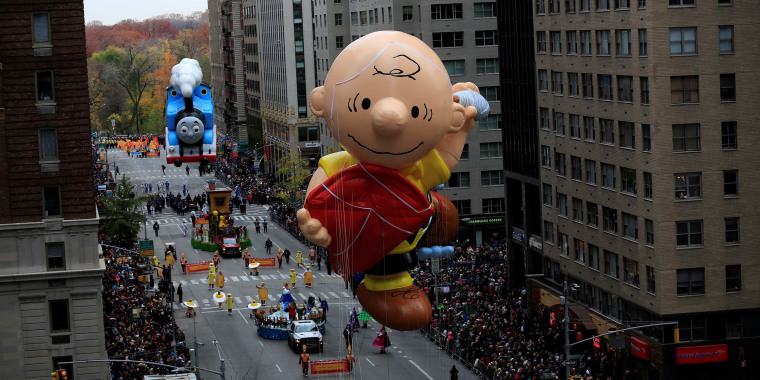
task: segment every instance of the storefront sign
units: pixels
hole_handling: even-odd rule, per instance
[[[254,261],[260,263],[260,267],[275,267],[275,258],[271,257],[267,258],[251,258],[252,262]]]
[[[644,360],[649,360],[650,356],[650,349],[649,344],[642,340],[635,337],[631,337],[631,349],[630,351],[632,355]]]
[[[320,147],[320,143],[318,142],[307,142],[304,144],[305,148],[316,148]]]
[[[540,239],[534,236],[531,236],[529,239],[529,246],[533,248],[538,250],[542,250],[542,243]]]
[[[512,235],[513,239],[521,243],[524,243],[525,239],[525,238],[524,234],[517,232],[513,232]]]
[[[347,360],[343,359],[343,360],[314,361],[310,361],[311,373],[312,375],[325,374],[338,373],[342,373],[349,372],[349,366]]]
[[[555,295],[544,289],[540,289],[540,303],[546,306],[550,307],[560,303],[559,297]]]
[[[680,347],[676,348],[676,353],[677,357],[676,362],[678,364],[691,364],[728,361],[727,344],[721,344],[719,345],[698,346],[688,347]]]
[[[190,273],[197,272],[208,271],[209,269],[210,262],[202,262],[200,263],[188,263],[186,266],[187,272]]]
[[[491,217],[489,218],[472,218],[466,221],[464,225],[476,225],[497,224],[503,224],[504,222],[504,217]]]
[[[141,240],[139,243],[139,249],[142,257],[143,256],[153,256],[154,254],[154,250],[153,241],[151,240]]]

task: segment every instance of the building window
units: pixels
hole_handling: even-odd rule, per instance
[[[51,333],[65,332],[70,331],[69,300],[48,300],[49,305],[50,325]]]
[[[619,273],[618,256],[616,253],[605,250],[604,249],[605,270],[605,274],[613,278],[619,279]]]
[[[477,59],[476,64],[477,74],[499,74],[499,65],[498,58],[487,58],[485,59]]]
[[[537,51],[538,54],[545,54],[547,49],[547,45],[546,32],[544,31],[538,31],[537,33],[536,31]]]
[[[647,267],[647,291],[652,294],[656,293],[655,269],[654,267],[648,266]]]
[[[641,125],[642,131],[642,150],[645,152],[650,152],[651,150],[651,129],[649,124],[643,124]]]
[[[631,32],[628,28],[624,30],[616,30],[616,55],[622,57],[631,56]]]
[[[587,222],[588,226],[596,228],[598,225],[598,207],[596,203],[590,202],[586,202]]]
[[[319,130],[317,126],[308,126],[304,127],[298,127],[298,141],[302,142],[309,141],[315,141],[319,140]]]
[[[730,53],[734,52],[734,39],[733,32],[734,34],[734,29],[732,25],[727,25],[723,26],[719,26],[719,53]]]
[[[618,82],[618,101],[623,102],[633,102],[633,76],[617,76]]]
[[[562,44],[561,37],[561,32],[559,31],[551,31],[550,33],[551,53],[554,55],[561,55],[562,51],[561,48]]]
[[[463,47],[463,32],[458,31],[456,32],[445,32],[433,33],[433,48],[440,48]]]
[[[721,101],[736,101],[736,93],[735,74],[720,74],[720,97]]]
[[[599,269],[599,248],[596,246],[592,244],[588,244],[587,247],[588,251],[589,263],[589,268],[591,268],[598,271]]]
[[[500,101],[500,86],[484,86],[479,89],[481,94],[487,101],[492,102],[496,102]]]
[[[694,6],[695,4],[695,0],[668,0],[669,2],[669,6]]]
[[[557,192],[556,198],[558,213],[558,215],[565,217],[567,217],[568,208],[567,201],[567,195]]]
[[[600,142],[603,144],[614,145],[614,121],[609,119],[600,119],[600,138],[601,136]]]
[[[552,71],[552,93],[556,96],[562,96],[563,94],[563,77],[562,72]]]
[[[731,5],[733,0],[718,0],[718,5]]]
[[[585,261],[585,256],[584,241],[577,239],[574,238],[575,257],[575,261],[579,263],[584,263]]]
[[[456,188],[457,187],[470,187],[470,172],[452,172],[448,182],[448,187]]]
[[[46,249],[47,259],[47,266],[48,270],[62,270],[66,268],[65,264],[64,243],[49,243],[45,245]]]
[[[455,206],[459,215],[467,215],[471,214],[471,200],[467,199],[469,200],[452,200],[452,202]]]
[[[57,129],[40,129],[39,134],[40,156],[40,160],[58,160]]]
[[[583,205],[583,201],[584,200],[573,197],[572,199],[573,207],[573,220],[578,222],[583,223],[584,215]]]
[[[337,49],[342,49],[344,46],[343,36],[336,36],[335,44]]]
[[[57,186],[49,186],[47,187],[43,187],[44,209],[44,217],[60,217],[62,214],[61,209],[60,188]]]
[[[49,13],[33,13],[32,15],[33,43],[36,45],[47,45],[51,44],[50,28],[49,21]]]
[[[344,15],[341,13],[336,13],[334,16],[334,22],[336,26],[339,26],[343,25],[342,16]]]
[[[444,60],[443,63],[450,77],[451,76],[465,75],[465,59],[459,60]]]
[[[555,151],[555,164],[556,166],[555,171],[558,173],[556,174],[563,177],[566,176],[566,168],[565,155],[564,153],[560,153]]]
[[[638,262],[632,259],[624,257],[623,259],[624,269],[624,282],[628,284],[632,285],[638,288],[640,284],[639,279],[639,266]]]
[[[654,234],[653,221],[645,218],[646,245],[650,246],[654,246]]]
[[[604,11],[609,10],[609,0],[596,0],[596,10],[599,11]]]
[[[581,131],[580,126],[580,117],[579,115],[571,114],[570,116],[569,114],[570,133],[571,137],[576,139],[580,139],[581,135],[580,136]]]
[[[558,239],[558,245],[560,249],[560,255],[567,257],[569,257],[569,239],[568,235],[567,235],[558,231],[557,233]]]
[[[360,11],[359,13],[360,21],[360,25],[366,25],[368,24],[367,11]]]
[[[640,77],[641,99],[641,104],[644,105],[648,105],[650,101],[650,95],[649,88],[648,77]]]
[[[635,149],[635,124],[631,122],[618,121],[619,131],[620,147],[624,148]]]
[[[722,146],[722,150],[733,150],[737,149],[737,143],[738,139],[737,132],[737,121],[728,121],[726,122],[721,122]]]
[[[568,96],[574,97],[578,97],[579,93],[579,80],[578,73],[568,73],[568,82],[569,92]]]
[[[615,0],[615,9],[629,9],[630,7],[630,3],[629,5],[630,0]]]
[[[643,172],[643,176],[645,189],[645,198],[651,200],[653,197],[653,183],[652,174],[648,172]]]
[[[622,232],[623,236],[634,240],[638,240],[638,220],[637,216],[623,212],[621,212],[622,222]]]
[[[548,243],[554,243],[554,224],[548,221],[544,221],[544,241]]]
[[[732,292],[741,291],[742,288],[741,283],[741,265],[725,265],[726,285],[726,292]]]
[[[678,318],[678,326],[680,330],[680,342],[697,341],[705,341],[705,315],[700,315],[698,316],[686,316]],[[700,293],[692,293],[695,294],[704,294],[704,288]],[[702,281],[702,287],[704,287],[704,281]],[[702,268],[694,268],[703,270]]]
[[[699,103],[699,76],[673,76],[671,79],[671,104],[680,104]]]
[[[352,12],[350,13],[351,21],[351,25],[358,25],[358,13],[356,12]]]
[[[540,14],[538,15],[544,14],[546,13],[545,4],[545,0],[536,0],[536,14]]]
[[[723,185],[724,197],[738,197],[738,170],[724,170],[723,173]]]
[[[582,175],[581,158],[576,156],[571,156],[571,178],[574,180],[582,181]]]
[[[566,31],[567,45],[567,51],[569,55],[576,55],[578,52],[577,47],[577,35],[576,31]]]
[[[701,188],[701,173],[675,173],[674,178],[675,200],[691,199],[702,199]]]
[[[42,71],[36,71],[36,99],[37,103],[51,103],[55,102],[53,72],[49,70]]]
[[[469,144],[465,144],[463,148],[462,153],[460,156],[460,160],[468,160],[469,158]]]
[[[700,140],[700,124],[675,124],[672,126],[673,142],[673,151],[700,151],[701,147]]]
[[[542,166],[549,168],[551,168],[551,148],[552,147],[543,145],[541,146],[542,156]]]
[[[599,30],[596,32],[597,42],[597,55],[606,56],[610,55],[611,42],[610,41],[610,30]]]
[[[590,4],[591,0],[580,0],[580,11],[583,12],[589,12],[590,10]]]
[[[696,43],[697,36],[696,27],[687,27],[683,28],[670,28],[669,32],[670,40],[670,51],[671,55],[688,55],[697,53],[697,41]]]
[[[489,171],[481,171],[481,186],[492,186],[503,185],[504,183],[503,170],[491,170]]]
[[[548,0],[549,2],[549,8],[550,14],[556,14],[560,13],[560,4],[561,0]]]
[[[617,210],[602,206],[603,216],[603,230],[612,233],[617,234],[617,225],[618,227],[617,218]]]
[[[474,3],[474,18],[492,18],[496,17],[496,2],[482,2],[478,3]]]
[[[599,100],[609,100],[609,101],[613,100],[612,91],[612,76],[605,74],[597,74],[599,90]]]
[[[582,94],[583,98],[589,99],[593,99],[593,74],[589,73],[582,73]]]
[[[486,214],[493,213],[504,213],[504,198],[486,198],[482,200],[482,212]]]
[[[478,122],[479,129],[480,131],[501,130],[501,114],[489,114],[487,118]]]
[[[725,233],[725,244],[739,244],[739,217],[733,217],[724,219]]]
[[[648,51],[647,30],[645,29],[639,29],[638,31],[639,43],[639,56],[641,57],[645,57],[648,55]]]
[[[409,22],[413,21],[413,6],[403,6],[402,9],[402,21],[405,22]]]
[[[552,186],[549,184],[543,184],[542,187],[542,192],[543,204],[548,206],[552,206],[553,197]]]
[[[497,46],[497,31],[493,30],[487,30],[485,31],[475,31],[475,40],[476,46]]]
[[[556,135],[560,136],[564,136],[565,134],[564,113],[560,112],[553,112],[554,119],[553,117],[554,128]]]
[[[585,116],[583,117],[584,133],[584,137],[585,141],[594,142],[595,140],[595,127],[594,118],[589,116]]]
[[[646,0],[638,0],[638,8],[641,9],[645,9],[646,7]]]
[[[596,185],[597,181],[596,176],[597,178],[596,169],[596,161],[587,159],[585,160],[586,176],[586,182],[589,184]]]
[[[548,108],[542,107],[541,106],[539,110],[540,122],[540,128],[548,131],[550,127],[550,121],[549,112]]]
[[[704,294],[705,290],[704,278],[704,268],[691,268],[687,269],[677,269],[677,295],[695,295]]]
[[[702,236],[702,220],[695,220],[691,221],[676,221],[676,239],[677,247],[699,247],[703,245]]]
[[[591,55],[591,49],[592,44],[591,39],[591,31],[587,30],[583,30],[585,31],[580,31],[581,45],[581,55]]]
[[[621,192],[632,195],[636,195],[637,193],[636,174],[636,170],[634,169],[624,167],[620,166],[621,180]]]
[[[431,5],[431,16],[432,20],[443,20],[462,19],[462,3],[456,3],[454,4],[435,4]]]
[[[742,314],[736,312],[726,314],[726,338],[742,338]]]
[[[488,143],[480,143],[480,159],[495,158],[500,158],[503,156],[502,151],[503,151],[501,142],[492,142]]]

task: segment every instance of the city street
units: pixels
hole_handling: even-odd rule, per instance
[[[275,303],[282,293],[282,283],[288,280],[287,273],[294,267],[299,274],[299,280],[292,294],[300,304],[310,297],[327,299],[328,305],[324,353],[311,353],[311,360],[344,359],[347,349],[342,334],[352,307],[361,312],[361,305],[354,299],[342,278],[334,273],[329,277],[323,264],[321,270],[312,265],[315,283],[308,289],[303,282],[303,268],[296,268],[295,251],[302,250],[305,258],[308,248],[275,223],[270,221],[267,206],[249,205],[245,216],[235,209],[232,214],[235,224],[247,226],[253,245],[249,249],[252,258],[267,257],[263,244],[268,237],[273,241],[272,258],[278,249],[289,249],[292,253],[290,264],[283,262],[283,268],[260,268],[260,276],[251,276],[243,266],[243,259],[222,259],[219,270],[223,271],[226,281],[224,292],[232,294],[235,301],[233,313],[229,314],[224,306],[221,310],[211,299],[211,293],[206,282],[207,272],[200,272],[183,275],[178,264],[173,270],[172,277],[176,287],[182,284],[183,300],[193,299],[200,303],[195,319],[186,317],[183,306],[175,302],[174,315],[179,326],[186,335],[188,348],[193,348],[195,338],[199,342],[198,351],[199,367],[216,371],[220,370],[219,354],[213,342],[218,340],[218,347],[225,364],[226,379],[293,379],[301,377],[299,356],[291,350],[286,341],[268,340],[259,336],[246,305],[258,297],[256,286],[264,282],[269,290],[266,308]],[[373,320],[353,336],[353,353],[356,359],[355,370],[350,374],[318,376],[325,379],[340,378],[373,379],[406,378],[411,379],[449,379],[451,367],[457,365],[459,379],[476,379],[463,366],[444,353],[418,331],[404,332],[387,330],[392,344],[384,355],[372,344],[381,326]],[[212,174],[200,177],[196,164],[190,164],[190,175],[186,175],[185,166],[179,168],[165,164],[165,158],[129,158],[125,152],[115,149],[107,153],[112,172],[118,164],[121,174],[129,177],[139,195],[145,195],[141,183],[153,182],[153,194],[157,193],[157,183],[169,181],[172,193],[181,192],[184,183],[192,196],[201,193],[207,180],[214,178]],[[213,253],[193,249],[190,244],[190,232],[185,238],[180,227],[183,222],[191,229],[190,213],[178,217],[169,207],[152,217],[148,216],[145,231],[140,232],[140,239],[146,234],[154,243],[156,255],[162,263],[164,244],[173,244],[177,250],[177,257],[184,253],[189,263],[211,261]],[[252,223],[268,221],[268,232],[256,233]],[[218,379],[218,375],[201,371],[203,379]],[[154,233],[152,226],[156,220],[161,226],[157,238]],[[166,165],[166,175],[162,174],[161,164]]]

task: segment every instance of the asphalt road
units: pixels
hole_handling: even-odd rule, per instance
[[[266,257],[264,242],[268,236],[274,243],[273,253],[279,248],[288,248],[294,253],[289,264],[284,263],[282,268],[260,268],[260,276],[250,276],[244,268],[242,259],[223,259],[220,267],[226,278],[225,293],[232,293],[235,303],[232,315],[214,304],[206,280],[206,272],[182,275],[178,265],[171,274],[176,286],[182,284],[184,301],[191,298],[200,302],[196,318],[186,318],[183,307],[176,303],[174,315],[179,326],[185,333],[190,349],[196,339],[203,344],[198,346],[199,367],[220,372],[220,355],[224,360],[226,379],[294,379],[302,377],[297,355],[288,346],[286,341],[269,340],[260,337],[246,307],[250,300],[258,298],[256,286],[265,281],[270,295],[267,306],[279,298],[287,274],[292,267],[299,273],[299,281],[292,294],[300,303],[310,296],[326,298],[329,306],[326,328],[324,353],[311,353],[311,360],[328,360],[344,358],[347,352],[342,333],[352,307],[361,312],[361,306],[346,287],[343,279],[336,275],[328,276],[324,264],[321,271],[312,266],[315,284],[307,289],[302,280],[303,269],[296,268],[295,251],[302,250],[305,254],[308,248],[270,220],[267,233],[256,234],[253,226],[254,220],[269,220],[267,206],[251,205],[243,216],[236,209],[232,215],[237,224],[247,225],[253,244],[249,251],[252,257]],[[372,344],[381,326],[373,320],[353,336],[353,353],[356,359],[354,372],[346,374],[313,376],[324,379],[344,378],[376,380],[385,379],[449,379],[452,365],[459,370],[458,379],[476,379],[463,366],[442,352],[418,331],[406,332],[387,330],[392,344],[383,355]],[[142,191],[141,183],[152,182],[155,194],[157,183],[169,181],[171,191],[175,193],[185,184],[192,195],[198,194],[213,175],[199,176],[196,164],[190,164],[191,172],[187,176],[184,165],[181,169],[165,163],[165,158],[129,158],[123,151],[110,150],[107,157],[113,171],[118,164],[121,174],[126,176]],[[184,252],[189,263],[211,260],[213,253],[193,249],[188,238],[183,236],[180,225],[184,220],[190,230],[190,216],[177,216],[170,208],[152,217],[148,216],[147,237],[153,240],[157,256],[163,262],[163,245],[173,243],[179,253]],[[203,379],[220,379],[217,374],[201,372]],[[160,222],[159,237],[155,236],[152,227],[154,221]],[[167,166],[165,176],[161,170],[161,163]]]

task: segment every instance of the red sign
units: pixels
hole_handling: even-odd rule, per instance
[[[677,359],[676,364],[689,364],[728,361],[727,344],[721,344],[719,345],[698,346],[688,347],[680,347],[676,348]]]
[[[201,263],[187,263],[186,265],[186,269],[188,273],[204,271],[208,271],[209,269],[210,262],[203,262]]]
[[[275,258],[271,257],[267,258],[251,258],[251,261],[254,261],[260,263],[260,267],[275,267]]]
[[[631,349],[630,351],[632,355],[645,360],[650,360],[650,348],[649,344],[642,340],[635,337],[631,337]]]
[[[314,361],[310,361],[311,373],[313,375],[321,374],[340,373],[349,372],[349,366],[347,360],[343,359],[343,360]]]

